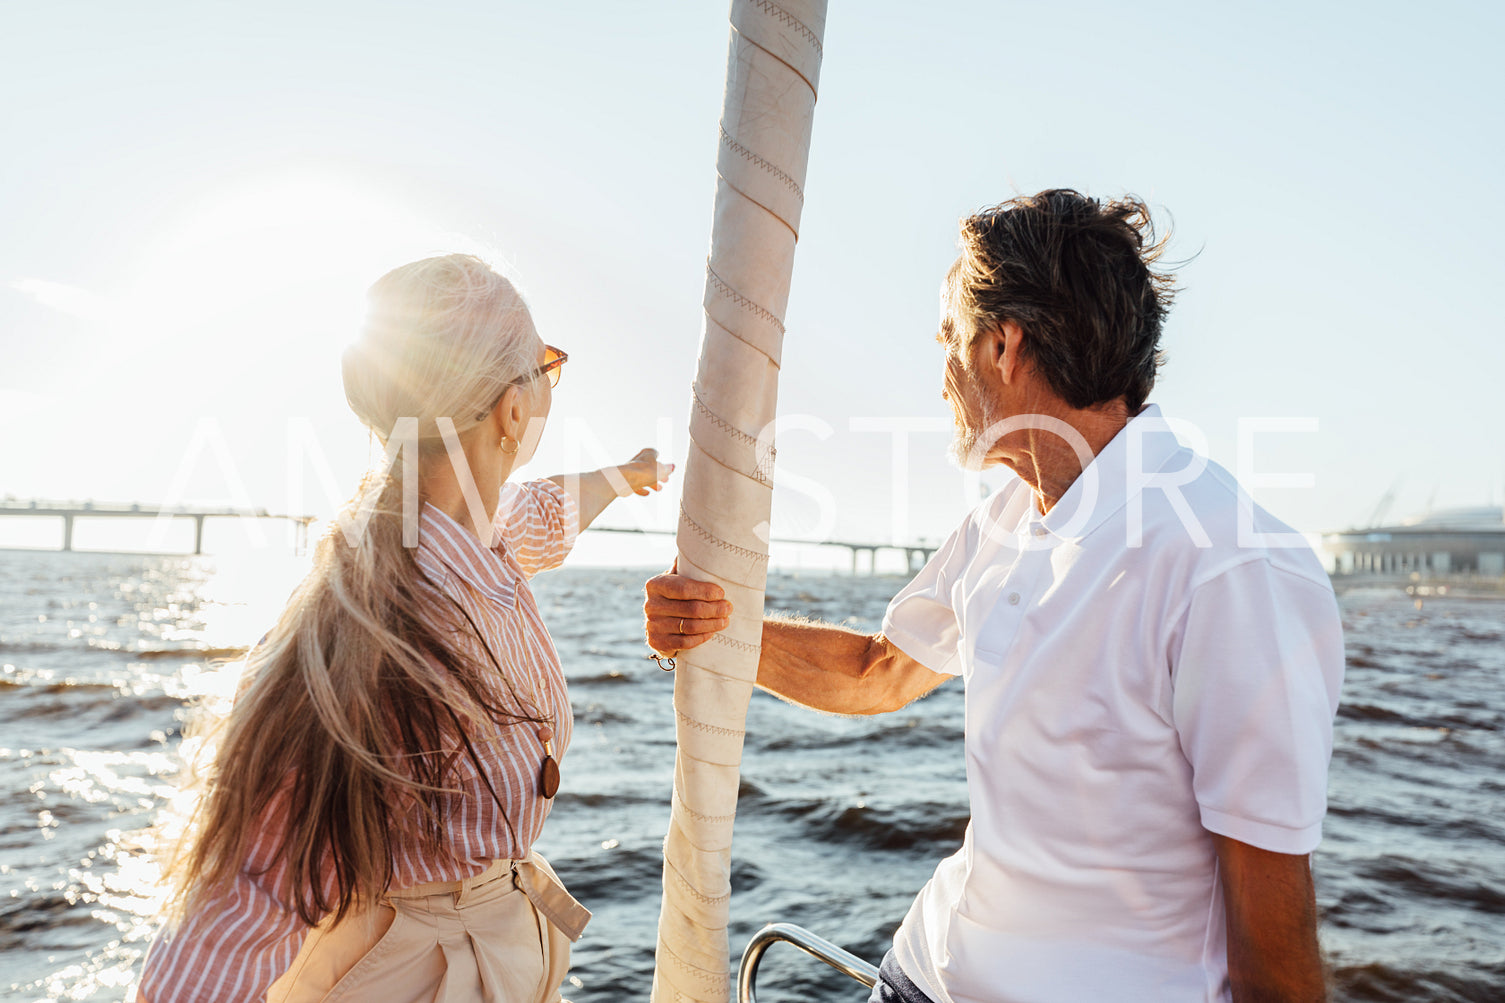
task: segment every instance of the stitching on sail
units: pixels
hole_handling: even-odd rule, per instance
[[[815,83],[811,80],[797,67],[781,56],[744,33],[734,22],[731,26],[732,33],[745,44],[762,52],[771,59],[780,64],[804,82],[815,100],[818,100],[818,93]]]
[[[723,633],[713,634],[711,640],[744,652],[751,653],[759,653],[761,650],[761,645],[753,644],[728,637]]]
[[[743,159],[769,172],[786,187],[803,203],[804,193],[794,178],[751,150],[739,143],[728,134],[723,126],[719,128],[723,144]]]
[[[771,483],[773,467],[776,459],[777,450],[772,444],[763,442],[732,424],[709,408],[700,395],[699,382],[692,384],[692,397],[697,410],[710,422],[734,438],[755,448],[757,458],[753,473],[754,478],[766,484]]]
[[[707,274],[712,283],[720,292],[739,306],[771,324],[783,335],[786,331],[783,323],[775,314],[738,292],[716,273],[707,260]]]
[[[823,56],[823,46],[820,37],[812,30],[800,21],[790,12],[767,0],[749,0],[749,6],[755,7],[801,34],[814,48],[817,54]]]
[[[698,382],[692,384],[692,395],[695,406],[711,423],[735,438],[750,445],[756,446],[760,444],[757,438],[742,430],[717,414],[706,405],[700,394],[700,386]]]
[[[687,878],[682,875],[667,859],[665,865],[666,871],[674,875],[692,897],[706,904],[712,904],[729,900],[731,892],[718,896],[708,896],[696,890]]]
[[[745,735],[745,731],[740,729],[733,729],[709,724],[696,720],[681,712],[676,711],[677,718],[687,726],[707,733],[731,737],[741,736]]]
[[[728,470],[753,482],[771,490],[772,482],[762,475],[759,467],[750,472],[731,466],[713,455],[692,438],[691,442],[701,453],[714,462]]]
[[[707,983],[717,988],[724,988],[729,986],[730,979],[728,975],[709,971],[698,967],[681,958],[661,942],[660,949],[686,973],[698,977]],[[680,997],[694,1003],[690,997]]]
[[[698,821],[710,824],[724,824],[735,820],[735,813],[721,816],[710,816],[695,811],[687,806],[675,791],[674,803],[686,814]]]
[[[682,519],[694,532],[705,540],[732,553],[750,560],[767,561],[769,555],[723,541],[695,522],[689,515],[681,502],[680,513]]]

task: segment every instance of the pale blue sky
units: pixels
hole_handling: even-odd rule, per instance
[[[725,3],[121,4],[4,3],[0,50],[0,216],[7,239],[0,241],[0,493],[158,501],[170,495],[228,500],[287,507],[289,418],[306,418],[342,494],[352,489],[367,452],[339,391],[337,351],[360,320],[362,288],[388,266],[435,250],[487,248],[521,278],[544,336],[572,354],[535,472],[623,457],[656,441],[682,455],[709,226],[727,32]],[[935,300],[961,214],[1021,192],[1068,185],[1099,195],[1141,194],[1173,224],[1184,289],[1166,332],[1169,362],[1154,400],[1205,430],[1213,457],[1233,469],[1239,417],[1316,417],[1320,431],[1262,436],[1255,469],[1315,474],[1315,488],[1255,491],[1278,514],[1308,532],[1362,522],[1391,483],[1403,479],[1392,516],[1501,498],[1505,490],[1504,341],[1495,301],[1505,260],[1505,212],[1492,175],[1501,161],[1502,8],[1496,4],[860,3],[833,1],[790,312],[780,412],[805,418],[781,439],[775,529],[799,536],[817,529],[825,489],[838,535],[888,538],[901,511],[908,536],[944,536],[967,505],[960,476],[943,461],[946,432],[915,433],[902,497],[892,496],[891,439],[852,427],[854,416],[942,421]],[[675,500],[671,493],[613,514],[617,522],[672,526]],[[329,510],[314,465],[305,466],[304,510]],[[177,476],[196,433],[207,446],[185,479]]]

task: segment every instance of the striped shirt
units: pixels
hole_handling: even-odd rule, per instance
[[[561,760],[572,736],[572,715],[560,662],[527,581],[536,573],[560,565],[578,533],[578,511],[573,497],[552,481],[505,485],[495,524],[494,548],[485,549],[475,535],[430,504],[423,507],[416,561],[421,570],[468,613],[506,673],[518,703],[529,712],[536,699],[544,717],[553,720],[555,758]],[[199,902],[175,930],[162,930],[147,953],[139,996],[151,1003],[260,1000],[295,958],[309,929],[276,891],[280,869],[269,869],[278,840],[275,829],[257,840],[234,884],[210,902]],[[525,723],[499,729],[496,740],[474,741],[490,782],[507,806],[504,818],[468,756],[459,757],[451,785],[461,793],[441,795],[446,827],[444,852],[438,857],[420,852],[416,837],[395,839],[393,888],[464,879],[482,873],[493,859],[526,858],[552,806],[539,790],[543,746],[535,725]]]

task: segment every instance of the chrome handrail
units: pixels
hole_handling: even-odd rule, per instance
[[[870,988],[877,984],[878,969],[847,951],[799,926],[786,923],[773,923],[764,927],[751,938],[742,957],[738,973],[738,1003],[755,1003],[754,986],[756,971],[766,950],[776,941],[786,941]]]

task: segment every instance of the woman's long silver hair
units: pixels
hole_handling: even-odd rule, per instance
[[[243,689],[207,746],[215,750],[196,777],[202,793],[169,859],[170,911],[179,916],[201,896],[218,896],[248,867],[267,875],[280,898],[311,925],[381,895],[392,879],[394,840],[416,838],[421,849],[438,850],[443,836],[439,803],[462,756],[471,759],[485,781],[477,748],[510,724],[537,720],[537,710],[514,693],[507,674],[462,609],[426,580],[404,540],[404,463],[369,473],[342,514],[345,529],[328,532],[316,547],[313,567],[268,635],[249,655]],[[448,463],[440,420],[450,418],[461,437],[479,425],[504,391],[535,365],[541,345],[526,306],[512,283],[475,256],[451,255],[415,261],[387,273],[370,288],[367,323],[342,360],[346,400],[384,446],[403,418],[416,433],[419,462]],[[250,856],[267,831],[277,833],[275,850]]]

